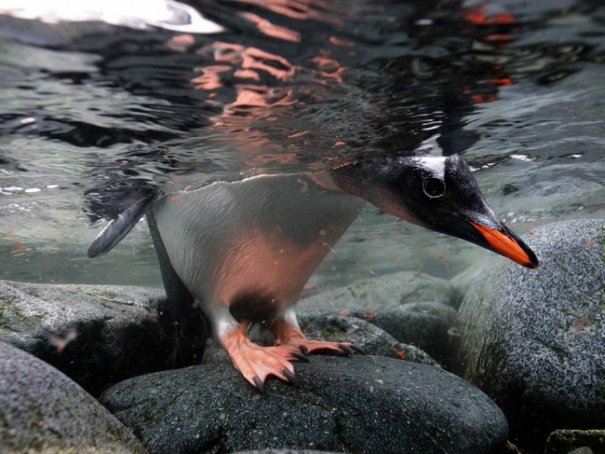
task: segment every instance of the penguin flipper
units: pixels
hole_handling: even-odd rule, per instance
[[[148,224],[158,258],[163,282],[167,297],[160,306],[160,319],[166,332],[171,334],[173,340],[172,363],[172,368],[184,367],[200,363],[204,353],[206,342],[211,336],[212,332],[208,319],[197,307],[196,301],[178,275],[173,267],[157,227],[156,220],[152,210],[147,214]]]
[[[88,249],[87,253],[88,257],[93,258],[108,252],[115,246],[130,232],[147,210],[157,194],[152,193],[144,196],[137,201],[123,212],[119,214],[117,218],[110,221],[93,242]]]

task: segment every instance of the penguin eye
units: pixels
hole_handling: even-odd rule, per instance
[[[441,197],[445,194],[446,188],[445,184],[441,179],[429,177],[423,179],[422,187],[424,192],[427,197],[432,198],[437,198]]]

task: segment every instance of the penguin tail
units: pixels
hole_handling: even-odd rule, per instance
[[[148,193],[143,195],[114,219],[109,222],[92,243],[88,249],[87,253],[88,257],[93,258],[105,254],[115,247],[132,229],[146,212],[150,204],[155,200],[157,193]]]

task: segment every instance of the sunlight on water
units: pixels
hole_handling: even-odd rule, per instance
[[[22,19],[37,20],[52,24],[56,24],[68,22],[88,22],[97,21],[115,25],[120,25],[140,29],[150,26],[154,26],[185,33],[217,33],[224,30],[221,26],[202,17],[197,10],[185,4],[171,0],[147,0],[143,9],[139,4],[126,2],[118,0],[83,0],[76,2],[65,0],[56,0],[52,2],[42,2],[34,0],[3,0],[0,6],[0,13]]]

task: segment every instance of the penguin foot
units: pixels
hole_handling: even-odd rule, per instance
[[[315,340],[311,340],[304,338],[292,338],[286,343],[281,345],[281,346],[293,348],[300,350],[303,354],[307,355],[314,352],[323,351],[341,354],[347,356],[351,356],[356,352],[360,353],[360,349],[349,342],[335,342]]]
[[[260,392],[264,392],[264,383],[268,376],[274,376],[288,383],[295,383],[294,368],[291,361],[297,359],[290,349],[282,346],[262,347],[250,341],[244,334],[245,326],[243,324],[221,334],[218,339],[229,355],[234,365],[248,382]]]
[[[335,342],[307,339],[298,324],[289,320],[283,318],[275,321],[272,327],[272,330],[277,340],[279,347],[288,348],[293,356],[299,359],[300,352],[305,357],[311,353],[318,351],[325,351],[350,356],[356,353],[363,353],[362,350],[349,342]]]

